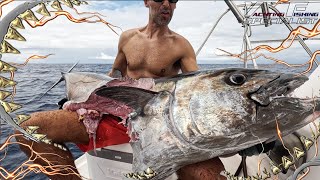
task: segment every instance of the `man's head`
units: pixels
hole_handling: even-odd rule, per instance
[[[171,20],[175,7],[176,9],[176,4],[178,0],[144,0],[145,6],[149,8],[149,20],[155,23],[159,26],[164,26],[168,25]]]

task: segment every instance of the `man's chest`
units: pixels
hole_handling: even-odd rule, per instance
[[[156,69],[166,69],[171,68],[183,57],[179,53],[178,47],[175,47],[172,43],[168,42],[160,42],[154,41],[156,42],[136,41],[130,41],[123,49],[128,64],[128,68],[133,70],[142,68],[151,70]]]

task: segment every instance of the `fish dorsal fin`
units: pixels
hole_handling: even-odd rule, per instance
[[[134,109],[135,110],[143,109],[143,108],[154,96],[158,94],[158,92],[156,92],[144,89],[132,87],[122,86],[114,86],[110,87],[104,86],[96,90],[95,94],[99,96],[104,97],[115,100],[116,101],[121,102]]]

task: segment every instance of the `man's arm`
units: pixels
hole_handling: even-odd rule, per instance
[[[125,55],[123,51],[123,46],[125,45],[126,39],[126,32],[123,32],[120,37],[118,45],[118,52],[111,70],[108,75],[112,77],[119,75],[115,72],[120,71],[122,76],[126,76],[127,62]]]
[[[194,71],[197,71],[199,69],[196,60],[196,56],[194,51],[191,45],[187,40],[183,38],[183,45],[181,46],[183,49],[183,57],[181,59],[181,64],[180,62],[181,68],[182,73]]]

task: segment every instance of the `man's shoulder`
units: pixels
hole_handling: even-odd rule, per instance
[[[177,43],[182,45],[189,44],[190,44],[188,40],[183,36],[173,31],[172,30],[172,35],[173,35],[176,42]]]
[[[194,51],[192,46],[190,42],[183,36],[175,32],[171,33],[173,34],[175,41],[175,42],[177,49],[180,49],[181,55],[182,53],[184,57],[187,54],[194,54]]]
[[[129,39],[137,34],[139,29],[137,28],[133,28],[135,29],[130,29],[123,32],[121,35],[122,38]]]
[[[123,32],[122,33],[120,37],[119,43],[119,47],[121,50],[121,46],[122,47],[130,41],[130,39],[131,39],[138,33],[138,29],[130,29],[128,30],[127,30]]]
[[[180,42],[188,42],[188,40],[183,36],[178,33],[171,30],[171,33],[175,40],[179,41]]]

